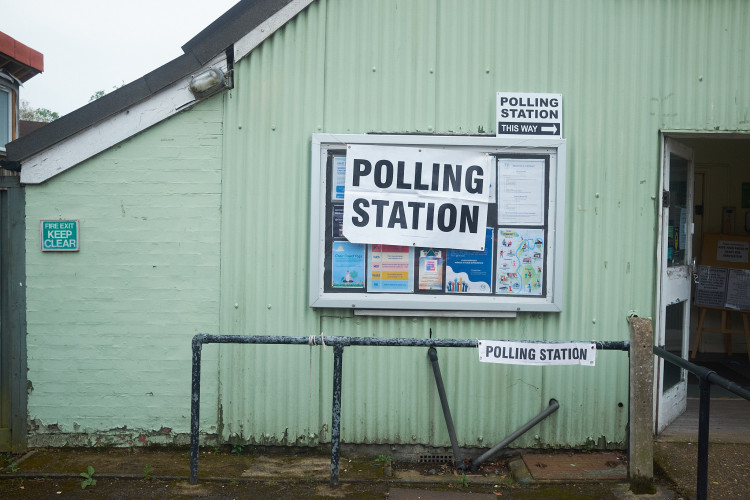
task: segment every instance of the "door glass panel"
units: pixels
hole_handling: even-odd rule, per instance
[[[683,336],[683,329],[685,314],[685,302],[681,302],[666,307],[665,324],[665,349],[673,354],[682,358]],[[683,374],[683,370],[674,364],[665,361],[664,366],[663,389],[665,391],[675,386],[682,380]]]
[[[688,160],[673,154],[670,156],[668,226],[668,238],[667,259],[668,267],[687,264],[686,258],[687,238],[690,233],[687,231],[688,209],[687,205],[688,191]]]

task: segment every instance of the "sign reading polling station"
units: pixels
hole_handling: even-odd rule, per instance
[[[350,242],[475,250],[483,250],[491,188],[490,179],[491,158],[488,154],[469,151],[391,146],[353,145],[347,147],[343,234]]]
[[[572,365],[595,366],[596,346],[595,342],[534,342],[479,340],[478,345],[479,361],[484,362],[506,364],[535,365]]]

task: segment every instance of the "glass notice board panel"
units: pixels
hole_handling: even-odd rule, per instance
[[[514,145],[517,141],[493,137],[388,135],[342,135],[314,134],[312,144],[310,278],[310,306],[362,309],[472,311],[560,311],[562,307],[562,264],[564,228],[565,140],[525,140],[523,147]]]

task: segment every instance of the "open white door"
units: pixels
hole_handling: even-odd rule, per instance
[[[688,147],[665,137],[663,152],[663,197],[661,221],[660,292],[656,336],[657,345],[683,358],[688,359],[690,323],[690,301],[693,266],[692,247],[693,219],[693,195],[694,177],[693,152]],[[685,411],[687,401],[687,375],[686,371],[657,357],[657,368],[658,384],[656,389],[657,407],[656,432],[660,432]]]

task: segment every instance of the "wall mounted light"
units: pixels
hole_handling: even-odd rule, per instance
[[[228,86],[226,77],[223,71],[217,68],[209,68],[209,69],[193,76],[190,81],[189,88],[195,97],[199,99],[209,96],[227,87]]]

